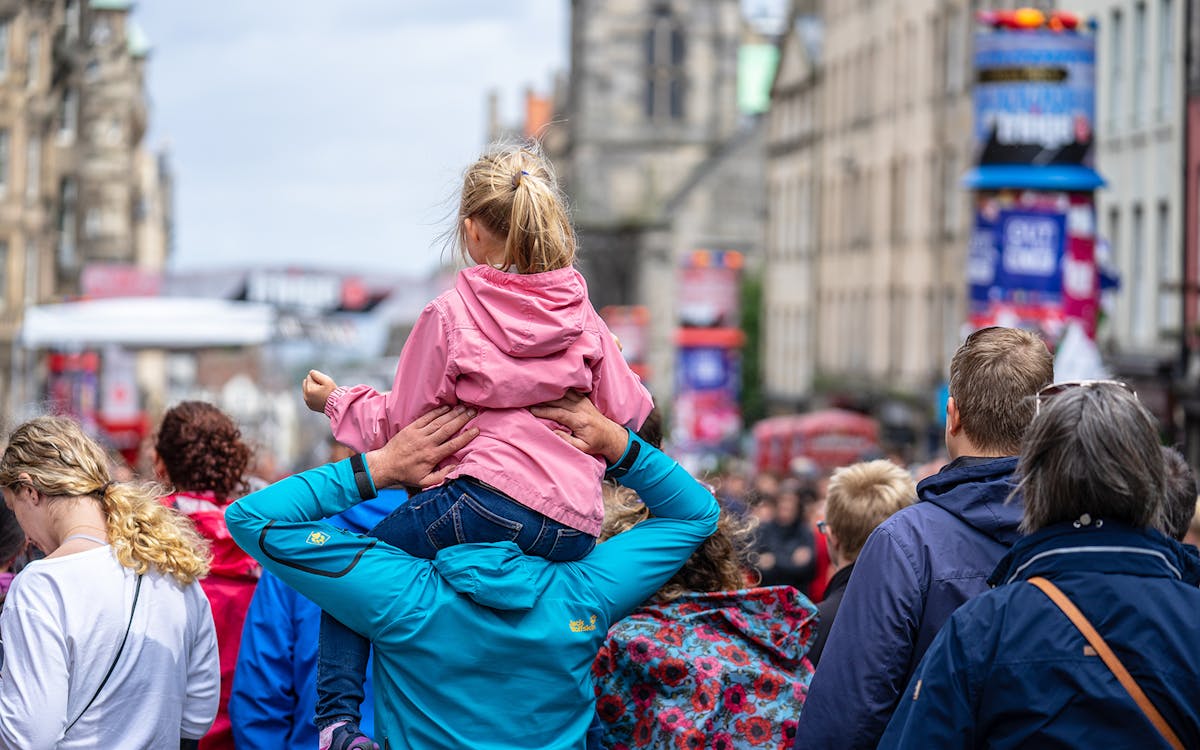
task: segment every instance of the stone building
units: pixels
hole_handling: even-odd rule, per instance
[[[747,26],[738,0],[573,0],[571,7],[570,74],[555,113],[561,129],[545,138],[570,196],[581,243],[581,261],[594,305],[643,305],[649,308],[649,384],[657,399],[668,399],[672,391],[677,311],[674,291],[679,260],[694,249],[738,250],[754,264],[761,255],[765,210],[764,139],[762,118],[744,114],[738,106],[739,47],[754,31]]]
[[[964,332],[966,284],[965,263],[972,211],[961,179],[972,160],[971,52],[976,9],[1012,7],[1014,3],[955,0],[877,0],[873,2],[795,2],[794,21],[785,39],[779,73],[774,86],[769,128],[770,188],[764,297],[767,336],[763,346],[767,389],[776,409],[796,409],[819,397],[852,394],[872,402],[891,396],[930,398]],[[819,24],[820,48],[812,43],[814,24]]]
[[[170,172],[165,158],[147,153],[141,144],[148,123],[144,71],[149,45],[130,17],[131,0],[10,0],[0,3],[0,292],[0,388],[10,415],[18,412],[17,405],[38,397],[31,387],[37,358],[16,344],[25,307],[79,296],[82,272],[92,263],[114,263],[161,271],[170,249]]]
[[[814,328],[815,324],[815,267],[820,176],[818,153],[821,130],[819,120],[819,95],[821,23],[810,10],[793,18],[781,42],[780,64],[772,89],[772,105],[767,117],[767,175],[768,219],[764,260],[763,297],[765,330],[762,368],[765,397],[775,410],[800,409],[811,393],[815,368]]]
[[[1116,375],[1135,383],[1140,397],[1155,413],[1171,421],[1167,379],[1179,360],[1182,329],[1181,285],[1184,241],[1183,230],[1184,97],[1183,91],[1185,31],[1184,0],[1078,0],[1070,8],[1097,21],[1096,112],[1096,167],[1109,184],[1097,193],[1097,232],[1109,242],[1112,264],[1120,275],[1121,285],[1106,323],[1098,331],[1098,341]]]

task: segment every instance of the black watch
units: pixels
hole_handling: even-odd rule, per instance
[[[373,499],[377,497],[377,492],[366,467],[364,454],[358,453],[349,458],[358,491],[361,499],[365,501]]]

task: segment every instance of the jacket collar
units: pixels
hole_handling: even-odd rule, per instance
[[[1002,559],[989,579],[989,584],[995,586],[1046,574],[1069,571],[1175,578],[1191,585],[1200,585],[1200,557],[1194,548],[1184,546],[1155,530],[1134,528],[1120,523],[1109,521],[1076,528],[1073,523],[1063,523],[1044,528],[1018,541]]]

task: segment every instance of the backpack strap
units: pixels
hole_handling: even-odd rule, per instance
[[[1103,661],[1127,692],[1166,741],[1176,750],[1184,750],[1184,746],[1171,728],[1112,650],[1086,617],[1061,590],[1048,580],[1042,577],[1033,577],[1027,581],[1043,592],[1071,621]]]
[[[119,646],[113,661],[100,684],[91,698],[82,710],[63,732],[64,737],[82,717],[96,700],[115,669],[122,653],[129,634],[143,579],[143,574],[138,574],[127,628]]]

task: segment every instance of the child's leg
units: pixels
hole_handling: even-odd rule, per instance
[[[370,648],[369,641],[323,611],[318,645],[316,726],[320,729],[339,722],[347,721],[357,725],[361,720],[361,706],[364,696],[364,684]],[[427,512],[433,513],[458,496],[447,485],[414,495],[369,531],[368,535],[419,557],[432,558],[436,553],[423,532],[425,527],[413,521],[414,509],[420,516]]]

